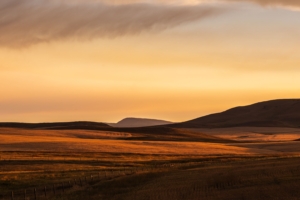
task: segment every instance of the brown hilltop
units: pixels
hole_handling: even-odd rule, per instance
[[[284,99],[280,100],[274,100],[257,103],[250,105],[233,108],[223,112],[209,115],[192,120],[176,124],[168,125],[168,127],[189,128],[211,128],[234,127],[242,126],[257,127],[300,127],[300,99]]]

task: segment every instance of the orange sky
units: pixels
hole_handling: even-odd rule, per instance
[[[297,10],[299,3],[295,1],[282,1],[277,0],[265,2],[257,0],[249,1],[228,0],[220,3],[197,1],[154,1],[146,4],[141,1],[128,1],[125,5],[101,0],[77,1],[66,0],[54,1],[42,0],[43,5],[31,0],[26,0],[21,3],[16,0],[5,0],[0,2],[0,8],[7,8],[0,15],[0,78],[1,82],[0,121],[20,121],[33,122],[87,120],[110,122],[117,121],[125,117],[138,117],[159,118],[174,121],[183,121],[236,106],[243,105],[265,100],[283,98],[299,98],[300,78],[300,14]],[[59,22],[53,22],[53,13],[58,16]]]

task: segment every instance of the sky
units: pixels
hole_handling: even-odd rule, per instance
[[[0,122],[30,122],[85,121],[114,122],[126,117],[137,117],[163,119],[177,122],[189,120],[212,113],[220,112],[233,107],[274,99],[300,98],[300,1],[294,0],[151,0],[0,0]]]

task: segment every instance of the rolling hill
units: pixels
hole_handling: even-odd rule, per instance
[[[83,121],[79,121],[75,122],[64,122],[44,123],[24,123],[6,122],[0,123],[0,127],[13,128],[35,129],[58,129],[56,130],[63,129],[85,129],[96,130],[106,128],[110,128],[110,126],[104,123],[93,122]]]
[[[183,134],[183,132],[187,132],[187,130],[181,130],[188,128],[215,128],[238,127],[283,127],[300,128],[300,99],[284,99],[282,100],[274,100],[257,103],[250,105],[233,108],[223,112],[209,115],[192,120],[180,123],[170,124],[171,122],[160,120],[147,119],[131,118],[127,118],[114,125],[109,126],[108,124],[95,122],[71,122],[49,123],[0,123],[0,127],[22,128],[31,129],[50,129],[54,130],[79,129],[89,130],[108,131],[121,132],[139,134],[144,135],[140,138],[145,138],[157,140],[167,137],[176,140],[185,138],[186,139],[192,135],[194,139],[199,140],[194,133],[190,134]]]
[[[168,125],[168,127],[179,128],[217,128],[246,126],[251,127],[292,127],[296,128],[300,127],[300,99],[283,99],[281,100],[274,100],[257,103],[250,105],[233,108],[223,112],[209,115],[188,121],[176,124]]]
[[[227,142],[233,142],[233,141],[206,134],[184,129],[178,128],[173,128],[160,126],[142,127],[112,127],[106,124],[94,122],[63,122],[59,123],[0,123],[0,131],[4,132],[13,133],[17,132],[20,134],[29,130],[34,135],[38,133],[43,133],[47,136],[57,133],[56,131],[64,131],[69,130],[65,133],[74,137],[94,139],[104,138],[107,139],[112,139],[110,138],[125,140],[134,140],[139,141],[143,140],[148,141],[196,141],[220,143]],[[48,131],[53,131],[55,132],[46,132]],[[59,132],[61,134],[65,132]]]

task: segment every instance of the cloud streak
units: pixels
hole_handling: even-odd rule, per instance
[[[290,8],[300,9],[300,1],[298,0],[223,0],[226,2],[250,2],[258,4],[262,6],[274,6]]]
[[[49,42],[58,40],[73,39],[86,40],[104,37],[112,38],[120,36],[138,34],[148,31],[159,31],[176,26],[218,14],[226,9],[215,6],[203,5],[190,6],[186,5],[169,5],[158,3],[153,4],[141,3],[132,3],[119,5],[102,3],[98,0],[93,1],[91,0],[84,2],[80,0],[69,3],[69,1],[65,0],[61,1],[57,0],[52,1],[48,0],[0,0],[0,45],[8,47],[21,47],[28,46],[43,42]]]
[[[219,2],[223,1],[228,2],[251,2],[264,6],[275,6],[294,7],[299,7],[300,5],[300,1],[298,0],[151,0],[151,2],[166,4],[171,4],[188,5],[197,4],[205,2]],[[150,1],[148,0],[91,0],[89,1],[94,1],[110,3],[117,4],[136,3],[145,3]]]

